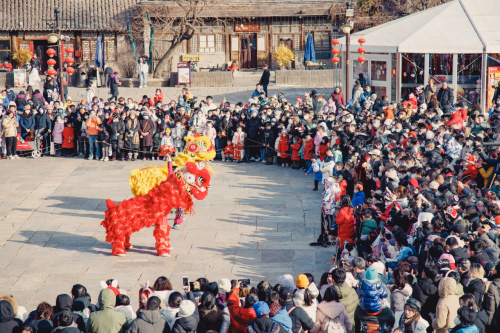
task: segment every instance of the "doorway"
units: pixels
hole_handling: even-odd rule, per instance
[[[391,77],[392,67],[391,56],[390,54],[384,55],[365,54],[366,61],[361,64],[357,59],[360,55],[357,53],[351,53],[350,56],[352,60],[349,65],[349,79],[352,84],[354,84],[355,80],[359,78],[359,74],[362,74],[366,80],[367,84],[371,86],[372,90],[377,94],[377,98],[380,98],[385,95],[391,100],[392,96],[391,85]],[[352,85],[348,87],[349,91],[349,97],[352,98],[351,93],[353,89]]]
[[[47,61],[49,60],[49,57],[46,52],[48,48],[49,43],[45,40],[34,40],[33,45],[34,53],[36,54],[40,61],[41,65],[41,70],[39,74],[45,73],[47,71],[48,67]],[[52,58],[57,60],[57,57]],[[54,48],[56,51],[57,53],[57,48]],[[55,68],[59,66],[56,64]]]
[[[240,68],[257,68],[257,39],[256,34],[241,34],[240,37]]]

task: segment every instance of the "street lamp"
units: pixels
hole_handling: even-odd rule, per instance
[[[54,9],[55,17],[55,23],[50,23],[48,27],[52,28],[52,33],[49,33],[46,38],[50,44],[57,44],[56,46],[58,49],[59,77],[59,95],[60,101],[65,101],[63,100],[64,92],[64,87],[63,64],[62,57],[64,51],[62,47],[61,40],[63,37],[60,33],[60,11],[59,7]],[[55,70],[51,69],[46,74],[54,75]]]
[[[346,14],[345,12],[346,20],[347,22],[343,25],[340,28],[346,36],[346,84],[345,91],[347,98],[348,101],[349,97],[349,89],[350,91],[349,82],[349,63],[350,41],[350,33],[352,29],[353,31],[353,25],[349,20],[348,18],[354,16],[354,9],[351,8],[351,3],[349,0],[346,4]]]

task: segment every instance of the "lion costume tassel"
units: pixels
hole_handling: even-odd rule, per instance
[[[169,213],[173,208],[187,212],[192,213],[194,204],[192,197],[198,200],[203,200],[207,196],[211,178],[208,168],[204,161],[215,158],[215,150],[208,137],[197,136],[186,138],[187,143],[184,151],[163,167],[151,166],[138,170],[132,170],[129,184],[135,197],[116,204],[110,200],[106,200],[108,209],[105,213],[105,220],[101,223],[106,229],[106,241],[110,242],[112,247],[112,255],[125,256],[125,250],[131,248],[130,239],[131,234],[140,230],[145,227],[155,225],[154,236],[156,240],[155,246],[159,256],[170,256],[170,241],[169,237],[170,229],[167,218]]]

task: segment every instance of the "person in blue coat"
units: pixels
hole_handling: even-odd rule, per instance
[[[359,205],[363,205],[365,197],[365,193],[363,191],[363,185],[360,183],[359,183],[355,185],[354,189],[354,193],[352,201],[353,208]]]
[[[319,183],[322,181],[322,172],[320,171],[321,163],[317,155],[313,154],[312,156],[311,154],[311,165],[305,174],[306,176],[314,171],[315,175],[314,183],[314,187],[313,191],[317,191]]]
[[[30,109],[26,109],[23,115],[20,119],[19,123],[21,128],[21,135],[22,139],[26,139],[30,134],[32,131],[34,134],[35,124],[35,119]]]

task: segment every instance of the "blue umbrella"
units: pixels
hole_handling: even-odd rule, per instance
[[[304,60],[304,64],[308,61],[310,61],[314,63],[316,63],[316,59],[315,54],[313,36],[310,34],[309,33],[307,40],[305,50]]]
[[[103,62],[103,52],[102,37],[100,36],[98,36],[96,44],[95,65],[97,67],[101,67]]]

